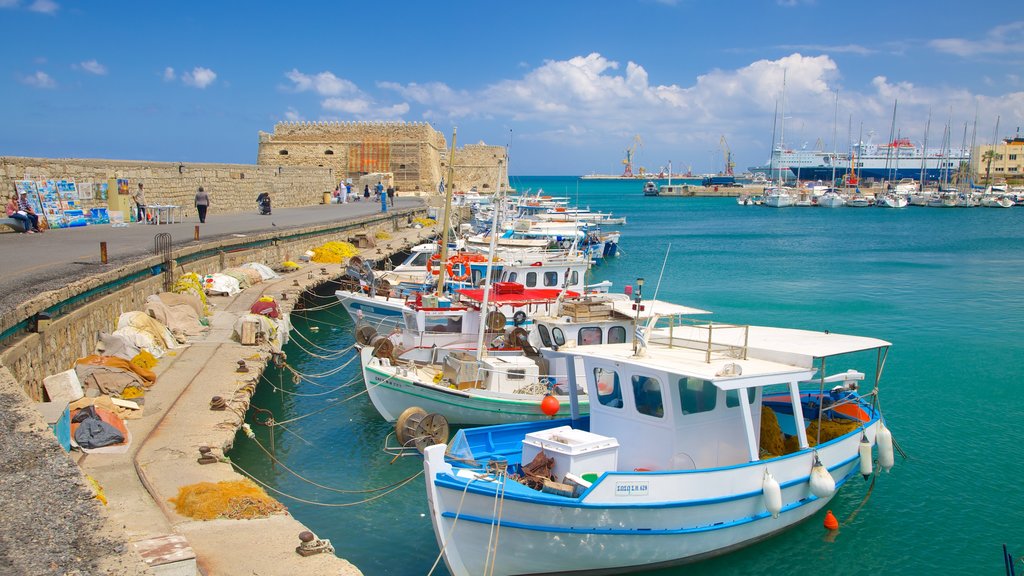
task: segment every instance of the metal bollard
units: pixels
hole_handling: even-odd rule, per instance
[[[108,263],[107,243],[103,240],[100,244],[100,253],[101,263],[105,265]]]

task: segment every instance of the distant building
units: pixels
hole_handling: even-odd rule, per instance
[[[286,122],[276,124],[273,133],[259,132],[257,164],[268,166],[318,166],[332,169],[338,182],[350,179],[357,183],[361,177],[374,173],[392,173],[396,190],[436,192],[442,179],[448,180],[448,147],[444,135],[425,122]],[[499,179],[499,162],[506,163],[505,148],[481,143],[456,148],[454,183],[459,192],[475,186],[481,192],[494,191]],[[502,171],[502,185],[508,187],[507,175]]]
[[[977,182],[984,182],[986,177],[990,176],[992,180],[1014,180],[1024,178],[1024,139],[1019,134],[1013,138],[1007,138],[999,144],[977,146],[972,154],[972,162],[971,171]],[[994,151],[991,162],[989,166],[989,151]]]

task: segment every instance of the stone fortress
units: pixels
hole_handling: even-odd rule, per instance
[[[98,159],[0,157],[0,188],[5,198],[14,193],[16,180],[74,180],[79,183],[113,182],[116,178],[129,179],[131,191],[142,181],[145,185],[147,204],[169,204],[183,207],[185,217],[194,216],[193,199],[196,190],[201,184],[211,196],[211,213],[242,212],[255,210],[255,197],[262,191],[270,191],[275,209],[323,203],[325,193],[332,192],[339,183],[351,179],[354,184],[368,174],[391,173],[398,193],[436,196],[441,179],[447,182],[450,152],[445,136],[425,122],[287,122],[276,124],[273,133],[259,132],[257,164],[234,164]],[[481,143],[457,147],[454,156],[455,191],[466,191],[473,187],[484,193],[495,191],[501,173],[502,186],[508,189],[508,177],[498,163],[507,166],[506,149]],[[115,211],[128,205],[126,200],[117,208],[114,202],[97,197],[81,199],[81,208],[108,207]]]
[[[444,135],[425,122],[286,122],[275,125],[273,134],[260,131],[257,164],[265,166],[302,166],[330,168],[341,181],[349,179],[356,183],[364,175],[376,173],[392,173],[397,191],[436,191],[442,179],[447,179],[449,149]],[[459,192],[475,186],[481,192],[494,191],[499,179],[499,163],[507,160],[504,148],[480,143],[456,148],[454,158],[454,181]],[[501,173],[501,187],[508,188],[508,174]]]

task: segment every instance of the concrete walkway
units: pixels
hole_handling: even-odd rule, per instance
[[[295,551],[303,525],[289,514],[277,514],[265,519],[198,521],[178,515],[169,501],[182,486],[205,481],[237,480],[241,478],[228,463],[197,464],[198,446],[210,446],[218,456],[231,444],[249,399],[236,393],[247,381],[258,377],[269,356],[269,346],[243,346],[232,338],[232,325],[260,296],[290,294],[283,306],[290,310],[300,291],[328,278],[317,274],[321,265],[309,264],[280,280],[255,285],[234,297],[212,297],[211,329],[188,346],[162,358],[156,367],[157,383],[146,394],[143,418],[127,421],[134,440],[126,453],[80,455],[77,464],[103,487],[109,502],[105,512],[114,540],[121,531],[129,543],[174,533],[186,537],[204,574],[252,575],[303,574],[358,575],[360,570],[332,553],[301,557]],[[5,253],[4,275],[0,279],[0,312],[10,311],[47,290],[66,286],[70,280],[101,274],[152,256],[155,234],[170,232],[174,248],[212,244],[229,237],[295,231],[338,225],[381,213],[379,203],[361,203],[274,210],[274,215],[212,213],[200,230],[200,240],[194,240],[195,221],[157,226],[137,224],[117,228],[106,226],[53,230],[40,235],[0,234],[0,247]],[[423,240],[435,230],[402,228],[390,241],[395,247]],[[210,410],[210,398],[216,395],[229,399],[238,412]],[[424,206],[419,197],[396,198],[396,211]],[[99,265],[99,244],[107,241],[108,265]],[[252,370],[249,374],[234,373],[239,359],[245,359]],[[380,258],[377,249],[367,249],[366,257]],[[138,556],[124,552],[121,561]]]
[[[200,225],[194,215],[184,222],[157,226],[136,223],[123,227],[104,225],[49,230],[42,234],[0,233],[0,250],[4,255],[0,287],[0,313],[10,310],[41,292],[65,285],[68,280],[98,273],[154,254],[154,237],[160,233],[170,233],[174,249],[230,237],[278,229],[284,231],[342,222],[381,213],[379,203],[362,201],[348,204],[333,204],[291,208],[274,209],[273,215],[259,216],[255,204],[251,213],[218,214],[214,209],[208,216],[206,223]],[[423,207],[423,199],[414,196],[396,197],[394,210]],[[108,265],[101,265],[100,242],[107,242]],[[194,240],[196,226],[200,227],[200,240]]]
[[[274,296],[286,311],[291,309],[301,291],[328,278],[317,274],[310,278],[307,270],[318,271],[321,265],[313,263],[278,280],[255,285],[232,297],[212,295],[209,302],[215,306],[209,332],[190,339],[190,346],[167,354],[156,366],[157,382],[146,394],[143,418],[127,421],[134,440],[130,450],[123,454],[89,454],[79,460],[80,467],[103,486],[108,500],[108,512],[115,523],[123,526],[130,542],[171,534],[185,535],[205,574],[323,574],[348,576],[361,574],[357,568],[331,553],[302,557],[294,551],[304,526],[289,514],[276,514],[264,519],[199,521],[179,515],[169,501],[181,487],[200,482],[238,481],[242,477],[227,463],[198,465],[199,446],[210,446],[218,457],[231,447],[242,415],[248,407],[248,393],[238,391],[251,381],[256,381],[269,359],[270,345],[244,346],[233,339],[233,325],[263,294]],[[396,245],[412,244],[424,239],[432,231],[407,229],[393,235]],[[210,400],[215,395],[229,400],[229,410],[210,411]],[[244,360],[251,371],[243,375],[236,372],[239,360]],[[288,300],[280,301],[281,293],[288,293]]]

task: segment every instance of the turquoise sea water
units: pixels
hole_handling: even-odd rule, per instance
[[[646,198],[641,195],[642,182],[588,181],[559,177],[512,178],[514,187],[570,197],[577,204],[626,216],[620,255],[596,269],[594,280],[611,279],[618,289],[644,276],[646,296],[652,296],[667,249],[671,247],[658,298],[711,310],[719,321],[827,330],[878,337],[893,343],[880,386],[882,405],[897,440],[910,457],[879,478],[866,504],[831,543],[825,540],[821,514],[779,536],[722,557],[653,575],[708,574],[1003,574],[1001,544],[1024,556],[1024,455],[1018,426],[1024,421],[1021,382],[1024,341],[1024,209],[850,209],[741,207],[729,198]],[[380,450],[389,427],[369,404],[355,362],[331,375],[293,384],[290,376],[268,371],[268,378],[289,392],[280,392],[264,381],[252,404],[272,410],[277,421],[309,415],[280,427],[274,441],[275,453],[289,468],[322,485],[352,491],[386,486],[416,474],[422,467],[418,457],[392,459]],[[273,466],[256,444],[240,435],[231,457],[245,469],[285,493],[331,506],[308,504],[280,497],[293,514],[368,575],[428,574],[438,552],[427,511],[422,477],[372,502],[348,505],[381,493],[335,493],[299,480],[280,466]],[[316,344],[294,338],[313,355],[292,344],[287,350],[289,362],[306,375],[335,371],[343,360],[319,357],[352,344],[352,326],[339,307],[294,318],[297,329]],[[854,477],[829,506],[841,522],[848,518],[863,501],[869,485]],[[260,441],[269,448],[268,428],[254,425]]]

